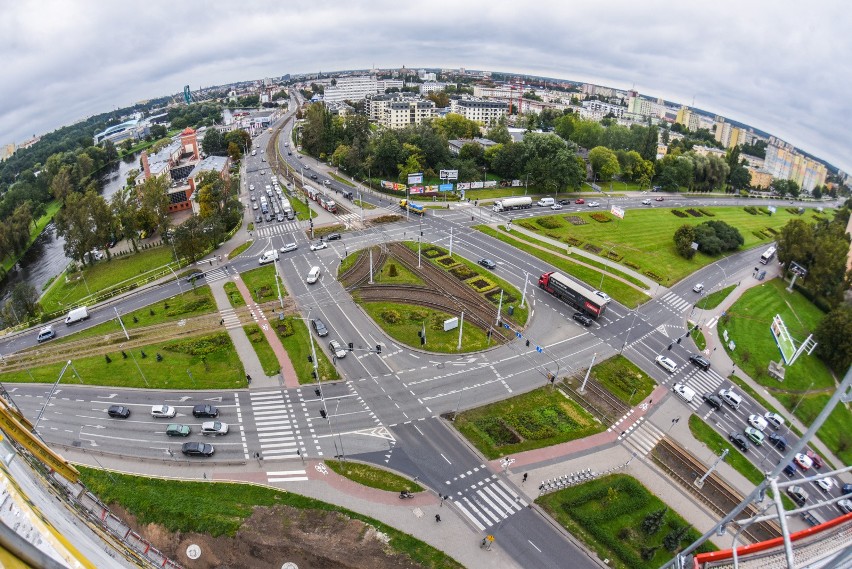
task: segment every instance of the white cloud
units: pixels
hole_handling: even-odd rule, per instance
[[[6,4],[0,27],[0,57],[4,62],[4,79],[0,84],[0,142],[20,141],[92,114],[178,91],[186,84],[196,87],[283,74],[373,67],[456,67],[536,74],[627,88],[633,85],[641,92],[690,105],[694,96],[696,106],[770,132],[851,172],[852,166],[848,153],[852,136],[844,125],[850,113],[851,49],[845,5],[835,1],[804,4],[780,1],[692,3],[670,0],[656,0],[625,4],[435,0],[425,5],[378,1],[286,3],[268,1],[243,5],[223,2],[179,3],[151,0],[142,4],[51,0]]]

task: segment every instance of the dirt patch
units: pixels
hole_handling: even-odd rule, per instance
[[[359,568],[368,567],[372,569],[412,569],[421,567],[402,554],[393,553],[387,543],[388,537],[362,521],[350,519],[336,512],[297,509],[288,506],[258,507],[242,526],[235,537],[212,537],[206,534],[170,532],[159,524],[139,525],[134,517],[115,504],[110,504],[112,511],[166,555],[188,568],[197,569],[279,568],[286,562],[293,562],[301,569]],[[192,544],[198,545],[203,553],[198,560],[190,560],[186,555],[186,548]]]

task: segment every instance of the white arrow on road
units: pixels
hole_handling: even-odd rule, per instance
[[[100,429],[104,429],[107,427],[103,425],[90,425],[87,424],[82,426],[86,428]]]
[[[171,402],[179,402],[181,403],[191,399],[191,396],[182,396],[180,399],[176,400],[166,400],[164,401]]]
[[[220,396],[218,397],[216,397],[204,399],[206,401],[213,401],[221,403],[222,401],[222,397]]]
[[[115,393],[113,393],[108,396],[104,396],[100,395],[96,397],[98,398],[109,399],[112,399],[116,397],[118,395]]]
[[[89,442],[91,447],[97,447],[99,446],[94,440],[81,437],[79,437],[81,441],[85,441]]]

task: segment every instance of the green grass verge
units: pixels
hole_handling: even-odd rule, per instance
[[[295,192],[295,194],[289,197],[289,201],[298,220],[307,220],[318,216],[318,214],[311,209],[306,203],[306,198],[304,193],[299,192]]]
[[[40,300],[40,304],[46,313],[64,309],[78,302],[85,297],[110,288],[120,283],[130,284],[135,279],[155,269],[163,268],[174,260],[171,247],[161,246],[118,257],[114,257],[109,261],[103,260],[83,269],[83,278],[67,284],[64,275],[60,275]]]
[[[243,328],[257,355],[264,372],[268,376],[272,376],[280,373],[280,364],[267,339],[263,332],[257,324],[251,324],[243,327]]]
[[[350,187],[355,187],[355,184],[354,184],[349,180],[338,175],[332,172],[327,172],[328,176],[341,183]]]
[[[457,351],[459,328],[445,332],[443,328],[443,321],[458,315],[414,305],[385,302],[359,303],[367,313],[383,331],[396,341],[405,345],[438,353],[463,353],[485,349],[490,345],[485,331],[466,321],[462,327],[462,349]],[[425,346],[421,345],[418,333],[422,328],[425,319],[427,341]]]
[[[698,308],[705,310],[709,310],[714,309],[719,306],[730,293],[735,289],[737,285],[733,284],[722,289],[708,294],[697,303]]]
[[[249,248],[253,244],[253,240],[249,240],[235,248],[235,249],[228,254],[228,259],[232,259],[236,257],[242,253]],[[251,228],[248,229],[251,230]]]
[[[637,265],[639,272],[656,274],[661,283],[668,286],[719,258],[698,253],[689,261],[676,253],[673,237],[675,230],[682,225],[695,225],[712,220],[723,221],[739,229],[744,239],[744,249],[768,243],[774,240],[767,228],[778,230],[790,219],[810,218],[808,214],[801,216],[791,214],[781,207],[774,216],[751,215],[741,207],[708,207],[699,209],[712,213],[712,217],[675,216],[669,207],[632,210],[620,221],[604,212],[582,212],[541,217],[519,221],[519,225],[559,240],[573,239],[580,243],[580,247],[590,246],[613,251],[623,259],[619,262]],[[618,223],[600,223],[590,216],[603,214]],[[578,218],[586,224],[575,225],[565,220],[568,216]],[[687,208],[675,208],[682,212]]]
[[[700,328],[698,329],[690,329],[690,335],[692,339],[699,351],[704,351],[707,346],[707,342],[705,337],[703,333]]]
[[[763,473],[745,457],[738,448],[728,441],[728,439],[720,435],[702,420],[699,416],[692,414],[689,418],[689,428],[693,436],[699,441],[705,444],[714,454],[719,455],[726,448],[730,449],[725,461],[738,472],[755,485],[760,484],[764,478]],[[752,446],[752,451],[760,448]],[[775,466],[770,463],[770,467]]]
[[[420,277],[412,272],[400,263],[391,258],[385,262],[377,275],[374,275],[374,282],[386,284],[411,284],[424,285],[425,283]]]
[[[751,385],[736,375],[730,375],[726,378],[739,386],[743,391],[749,395],[765,409],[770,412],[774,412],[783,416],[786,414],[767,401],[758,391],[751,387]],[[801,437],[802,433],[795,425],[791,425],[788,418],[786,425],[798,436]]]
[[[356,199],[354,199],[353,202],[355,208],[359,208],[363,207],[363,209],[368,210],[376,209],[376,206],[368,202],[362,200]]]
[[[529,304],[520,308],[521,292],[519,290],[492,271],[485,269],[477,263],[472,262],[454,253],[451,258],[457,263],[464,266],[472,272],[494,285],[487,288],[485,292],[489,292],[495,288],[503,290],[502,314],[508,315],[509,306],[513,306],[513,314],[510,318],[521,326],[525,326],[529,317]],[[422,262],[430,262],[433,266],[446,271],[453,270],[454,266],[447,267],[422,254],[421,258]],[[485,298],[491,302],[496,308],[500,301],[499,294],[486,296],[485,294],[479,293]],[[447,249],[433,245],[426,245],[421,247],[421,252],[431,248],[442,252],[443,256],[447,256]],[[464,281],[473,291],[480,292],[471,283],[475,282],[477,278],[469,278]],[[406,246],[413,251],[417,252],[417,242],[405,242]]]
[[[282,319],[270,321],[274,328],[294,367],[300,384],[308,384],[317,382],[312,376],[313,364],[307,358],[311,354],[310,333],[309,328],[303,320],[293,317],[286,317]],[[316,347],[318,373],[322,381],[327,381],[339,379],[340,375],[321,349]],[[315,337],[316,342],[325,341]]]
[[[124,358],[120,347],[106,354],[110,359],[109,364],[104,356],[94,356],[75,359],[73,363],[78,376],[71,369],[62,379],[67,383],[79,382],[85,385],[109,386],[127,388],[176,389],[236,389],[246,387],[244,368],[227,332],[219,332],[214,334],[157,343],[125,351],[129,357]],[[28,371],[5,373],[3,381],[7,383],[54,383],[59,375],[65,363],[61,362],[30,369]],[[162,354],[163,360],[158,362],[156,356]]]
[[[678,514],[635,479],[627,475],[619,474],[598,479],[539,497],[536,502],[573,535],[579,538],[602,559],[608,559],[610,566],[620,569],[656,569],[672,559],[673,554],[662,545],[666,536],[687,527],[686,521]],[[644,521],[651,513],[665,511],[660,528],[650,534],[641,528]],[[701,534],[694,528],[683,533],[679,548],[696,540]],[[708,541],[698,548],[698,553],[718,550],[713,543]]]
[[[278,288],[276,285],[276,272],[273,264],[268,264],[261,267],[240,274],[240,276],[256,302],[261,303],[278,298]],[[287,292],[282,279],[277,276],[277,281],[280,286],[281,297],[287,296]]]
[[[193,532],[219,536],[235,536],[243,523],[252,513],[255,507],[285,505],[304,510],[317,510],[338,512],[349,518],[363,521],[389,536],[389,546],[393,551],[407,555],[415,562],[425,567],[437,569],[454,569],[463,567],[444,553],[427,544],[376,520],[338,506],[289,492],[248,484],[197,482],[183,482],[111,473],[81,466],[80,469],[85,486],[107,504],[116,503],[136,517],[141,524],[158,523],[171,532]],[[194,515],[187,515],[190,510]]]
[[[838,404],[817,432],[817,437],[846,465],[852,464],[852,415],[843,404]],[[795,416],[801,420],[806,426],[811,424],[830,398],[830,394],[824,393],[798,394],[778,393],[774,396],[789,409],[795,408]]]
[[[237,308],[247,305],[235,282],[230,281],[223,284],[224,290],[228,296],[231,307]]]
[[[362,249],[348,254],[344,259],[342,259],[338,267],[337,275],[337,279],[352,267],[361,256],[361,255],[368,254],[366,249]]]
[[[455,419],[455,427],[490,460],[506,455],[546,447],[589,436],[605,429],[595,418],[573,401],[564,396],[561,391],[546,386],[527,393],[458,414]]]
[[[129,332],[135,329],[168,322],[174,322],[187,318],[204,314],[214,313],[217,309],[215,301],[208,285],[202,285],[161,302],[121,315],[122,322]],[[61,334],[54,343],[59,343],[78,340],[91,337],[100,337],[112,334],[125,338],[118,320],[114,318],[108,321],[75,333],[73,326],[65,328],[66,332]]]
[[[335,460],[326,460],[325,464],[336,473],[364,486],[387,491],[399,492],[407,490],[413,493],[423,491],[423,487],[409,479],[398,475],[387,470],[360,463],[346,461],[342,462]]]
[[[616,397],[628,405],[641,401],[651,393],[657,385],[655,381],[626,358],[621,355],[616,356],[598,364],[592,368],[591,376],[605,387]]]
[[[581,265],[563,257],[533,247],[524,242],[509,236],[503,232],[480,226],[480,231],[501,241],[524,251],[540,259],[562,272],[570,275],[596,288],[601,282],[603,273],[595,269]],[[612,279],[604,281],[604,286],[601,290],[620,303],[630,308],[634,308],[650,300],[649,296],[625,283]]]

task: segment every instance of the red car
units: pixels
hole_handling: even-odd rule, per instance
[[[585,204],[585,200],[582,198],[578,198],[575,202],[575,204]]]
[[[806,449],[806,456],[812,460],[814,468],[819,469],[823,466],[823,461],[820,456],[815,453],[810,449]]]
[[[659,196],[655,198],[655,201],[660,202],[664,201],[664,198],[661,196]]]

